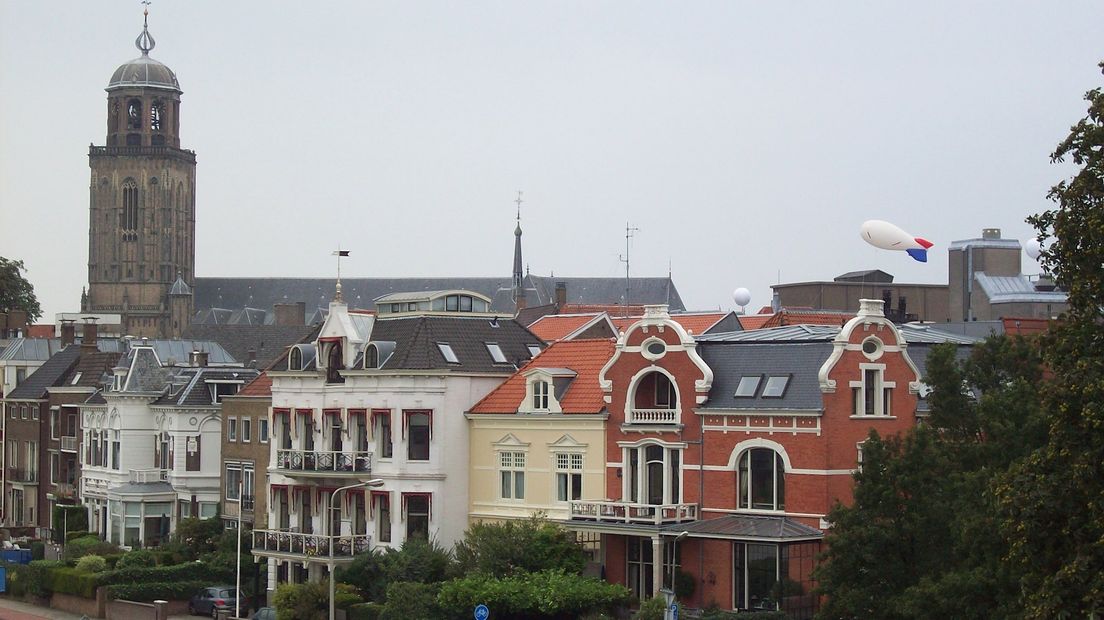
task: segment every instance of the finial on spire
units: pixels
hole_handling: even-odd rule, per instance
[[[337,257],[337,277],[335,291],[334,301],[339,302],[343,302],[342,287],[340,276],[341,258],[344,257],[348,257],[350,253],[349,250],[343,250],[339,249],[333,252],[332,254]]]
[[[515,232],[516,236],[521,234],[520,223],[520,208],[523,201],[522,198],[522,191],[518,189],[518,195],[515,201],[517,205],[517,224]]]
[[[143,31],[138,37],[135,42],[136,47],[142,52],[143,56],[148,56],[149,52],[155,47],[155,39],[149,34],[148,27],[148,7],[151,3],[150,0],[142,0],[141,4],[145,5],[143,12]]]

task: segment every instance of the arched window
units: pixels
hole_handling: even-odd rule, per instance
[[[288,366],[288,370],[302,370],[303,364],[303,355],[301,350],[297,347],[291,349],[289,357]]]
[[[142,104],[140,100],[136,99],[131,99],[128,103],[128,108],[127,112],[128,116],[128,129],[142,129]]]
[[[161,127],[163,112],[163,103],[159,100],[155,100],[150,108],[150,113],[151,129],[154,131],[160,131]]]
[[[341,375],[339,371],[344,369],[344,365],[341,342],[334,342],[330,345],[327,357],[327,383],[343,383],[344,379]]]
[[[374,369],[379,367],[379,353],[378,348],[374,345],[369,345],[366,350],[364,367],[367,369]]]
[[[781,455],[768,448],[751,448],[740,455],[738,462],[738,507],[742,509],[773,510],[784,510],[784,465]]]
[[[129,178],[124,181],[122,189],[122,202],[121,227],[124,232],[133,233],[137,231],[139,218],[138,213],[138,188],[136,183],[133,179]]]

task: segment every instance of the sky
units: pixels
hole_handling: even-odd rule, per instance
[[[524,261],[535,275],[623,277],[626,223],[636,228],[629,251],[633,276],[672,276],[688,308],[734,308],[733,288],[751,289],[750,310],[770,303],[771,283],[825,280],[857,269],[883,269],[902,282],[946,283],[948,244],[992,226],[1021,241],[1034,235],[1024,217],[1048,208],[1047,189],[1072,172],[1048,156],[1086,109],[1083,93],[1104,83],[1097,63],[1104,59],[1104,4],[1097,2],[612,2],[328,2],[155,0],[150,7],[151,56],[173,68],[181,82],[181,146],[197,152],[197,276],[333,277],[336,247],[352,252],[341,268],[344,276],[509,276],[517,191],[521,189]],[[57,312],[76,311],[87,274],[88,145],[106,142],[106,82],[116,67],[140,54],[132,42],[141,30],[143,6],[136,1],[0,1],[0,256],[24,260],[49,323]],[[867,219],[884,219],[936,243],[926,264],[864,244],[858,228]],[[1025,256],[1024,271],[1039,269]]]

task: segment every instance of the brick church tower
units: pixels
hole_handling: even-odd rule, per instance
[[[88,293],[82,311],[121,314],[124,333],[133,336],[168,337],[177,336],[191,316],[191,289],[194,285],[196,153],[180,148],[180,86],[170,68],[149,56],[156,43],[148,31],[148,10],[142,30],[135,43],[142,55],[118,67],[107,84],[107,146],[89,146],[90,186]],[[186,299],[179,293],[188,291]]]

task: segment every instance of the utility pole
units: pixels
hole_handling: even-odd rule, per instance
[[[623,301],[623,314],[625,317],[629,316],[628,310],[630,286],[630,262],[629,257],[630,241],[636,231],[641,230],[637,227],[631,227],[630,223],[626,221],[625,236],[625,241],[626,249],[623,257],[619,256],[619,260],[625,263],[625,276],[626,280],[625,285],[625,295]]]

